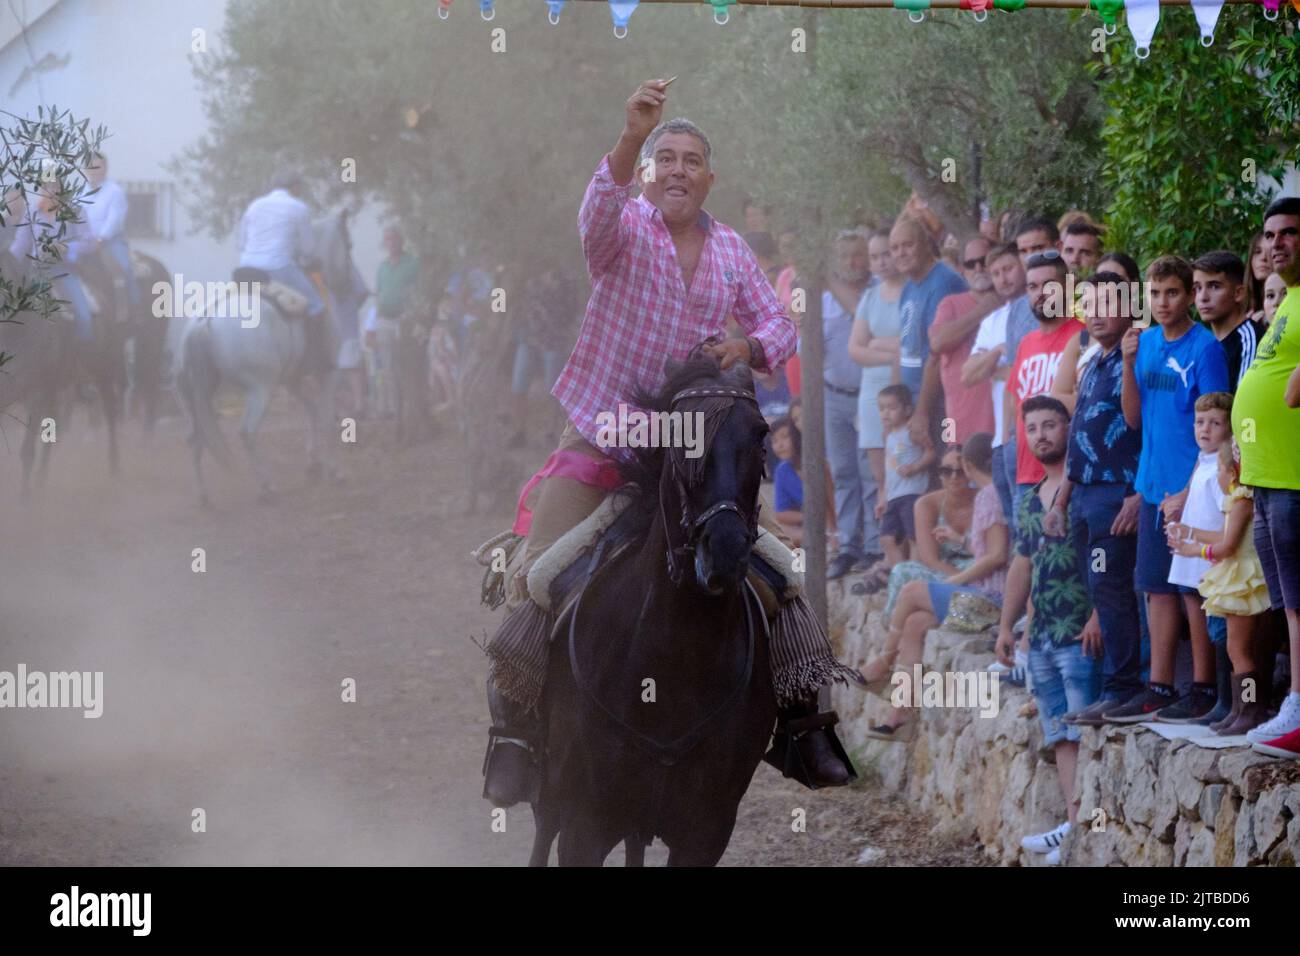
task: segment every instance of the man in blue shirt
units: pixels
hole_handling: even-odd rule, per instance
[[[1158,719],[1175,722],[1194,722],[1214,708],[1217,699],[1213,649],[1207,635],[1192,633],[1194,682],[1191,691],[1175,701],[1174,668],[1182,614],[1181,587],[1168,582],[1171,556],[1166,540],[1165,523],[1180,519],[1187,486],[1199,453],[1193,430],[1196,399],[1204,394],[1229,390],[1226,354],[1212,332],[1192,320],[1189,313],[1193,292],[1193,269],[1177,256],[1161,256],[1147,268],[1148,305],[1156,324],[1144,331],[1134,326],[1122,337],[1123,379],[1121,399],[1125,420],[1130,428],[1141,428],[1142,444],[1135,487],[1140,496],[1135,588],[1146,595],[1151,643],[1150,681],[1146,692],[1104,715],[1107,721],[1129,723]]]
[[[1137,520],[1141,497],[1134,489],[1141,451],[1141,432],[1128,426],[1122,411],[1123,363],[1120,342],[1132,324],[1132,312],[1126,291],[1127,277],[1105,270],[1079,286],[1088,333],[1100,348],[1080,373],[1075,414],[1071,421],[1066,467],[1069,484],[1058,500],[1068,499],[1069,523],[1080,573],[1098,617],[1104,649],[1104,679],[1098,702],[1064,718],[1066,723],[1096,726],[1104,723],[1102,715],[1141,694],[1141,638],[1138,603],[1132,582],[1136,566]],[[1065,509],[1059,503],[1052,511]]]
[[[937,357],[931,358],[929,335],[939,303],[947,296],[968,291],[968,285],[960,275],[937,258],[937,250],[930,234],[918,220],[905,216],[898,219],[890,233],[890,253],[897,269],[907,280],[900,297],[899,313],[900,329],[900,381],[911,390],[915,404],[911,427],[924,430],[936,447],[941,447],[944,404]]]

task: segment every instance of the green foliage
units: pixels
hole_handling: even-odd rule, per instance
[[[14,275],[0,274],[0,323],[18,322],[18,316],[27,313],[47,317],[58,309],[61,302],[52,294],[52,266],[62,257],[62,242],[69,222],[79,221],[79,203],[86,195],[86,181],[82,171],[107,134],[103,127],[90,128],[89,120],[77,120],[69,111],[39,106],[35,119],[0,110],[0,239],[0,259],[7,258],[8,245],[14,231],[29,222],[24,196],[33,197],[43,188],[57,201],[57,230],[39,234],[32,257],[36,264],[14,264]],[[0,351],[0,367],[12,357]]]
[[[1103,114],[1086,65],[1089,55],[1087,26],[1056,11],[994,12],[980,25],[967,13],[935,12],[920,25],[899,14],[856,10],[806,14],[764,10],[741,25],[755,61],[763,64],[763,74],[733,87],[744,114],[762,117],[741,131],[748,173],[763,194],[797,214],[821,205],[832,220],[844,221],[861,206],[882,222],[896,216],[908,193],[914,188],[955,232],[976,228],[981,199],[995,209],[1058,212],[1073,206],[1097,208],[1103,198],[1095,187],[1099,162],[1093,149]],[[790,53],[790,31],[800,25],[810,30],[808,54]],[[946,159],[956,181],[943,181]]]
[[[1212,249],[1226,248],[1245,253],[1251,234],[1258,229],[1263,198],[1251,176],[1280,175],[1283,162],[1296,157],[1296,120],[1300,112],[1300,57],[1292,25],[1264,22],[1257,7],[1224,7],[1218,27],[1219,43],[1204,49],[1191,9],[1164,8],[1150,59],[1137,61],[1131,42],[1111,42],[1096,69],[1109,110],[1102,131],[1103,175],[1112,199],[1105,217],[1110,230],[1107,246],[1128,251],[1142,262],[1169,251],[1190,258]]]
[[[398,0],[246,0],[231,4],[220,49],[195,60],[213,123],[211,134],[175,164],[193,209],[216,235],[227,231],[280,164],[293,164],[310,174],[326,203],[376,198],[400,219],[424,257],[446,261],[457,244],[489,240],[498,261],[511,263],[555,255],[580,265],[574,217],[590,174],[620,133],[625,98],[647,77],[677,75],[666,115],[688,115],[711,135],[717,178],[712,206],[737,210],[740,193],[759,195],[773,207],[775,222],[821,236],[862,209],[881,219],[893,217],[914,187],[957,229],[975,226],[976,200],[1037,211],[1100,205],[1095,142],[1102,111],[1086,66],[1087,29],[1057,12],[993,13],[984,25],[965,15],[939,14],[916,26],[899,11],[822,11],[732,7],[727,27],[713,25],[709,6],[643,5],[633,18],[628,39],[615,41],[604,4],[568,4],[558,28],[547,25],[543,7],[501,8],[489,24],[464,7],[439,22],[434,5]],[[345,157],[357,160],[357,183],[341,183],[338,166]],[[507,53],[491,53],[489,30],[506,30]],[[791,30],[807,29],[808,52],[793,52]],[[944,183],[939,175],[948,156],[956,162],[956,183]],[[977,145],[983,169],[977,181],[972,158]]]

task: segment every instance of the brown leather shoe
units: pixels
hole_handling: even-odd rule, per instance
[[[812,702],[787,707],[780,711],[772,748],[763,759],[782,771],[783,775],[795,779],[812,789],[844,785],[857,778],[852,762],[832,729],[839,719],[834,711],[819,713]]]

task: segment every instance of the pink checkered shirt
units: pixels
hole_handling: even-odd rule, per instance
[[[735,231],[701,211],[700,222],[708,233],[689,292],[685,287],[672,239],[658,209],[643,196],[632,199],[633,185],[619,186],[612,180],[608,154],[601,161],[585,193],[577,221],[593,287],[577,343],[552,391],[580,433],[595,444],[598,429],[595,416],[602,412],[617,413],[619,403],[627,401],[634,385],[655,390],[663,384],[665,359],[684,360],[691,349],[711,335],[726,337],[726,316],[733,315],[746,333],[760,341],[770,371],[795,353],[796,330],[750,249]]]

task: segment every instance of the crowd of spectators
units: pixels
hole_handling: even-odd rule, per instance
[[[857,228],[835,235],[822,305],[828,529],[833,555],[827,577],[848,578],[855,593],[886,591],[884,648],[862,668],[868,687],[888,698],[892,674],[925,662],[925,633],[939,625],[970,631],[997,629],[995,669],[1003,680],[1029,684],[1047,748],[1053,748],[1069,819],[1023,844],[1053,862],[1076,814],[1074,773],[1081,726],[1148,722],[1197,725],[1275,756],[1300,758],[1300,423],[1300,233],[1300,197],[1270,203],[1244,259],[1227,250],[1177,250],[1141,265],[1122,251],[1105,249],[1105,226],[1081,210],[1052,219],[1001,217],[965,239],[950,236],[916,197],[887,229]],[[797,358],[775,375],[759,377],[762,401],[773,405],[777,519],[802,542],[802,482],[807,474],[795,412],[801,372]],[[802,283],[787,234],[775,241],[762,218],[747,207],[747,239],[789,310]],[[890,742],[910,740],[914,713],[899,705],[869,735]]]

